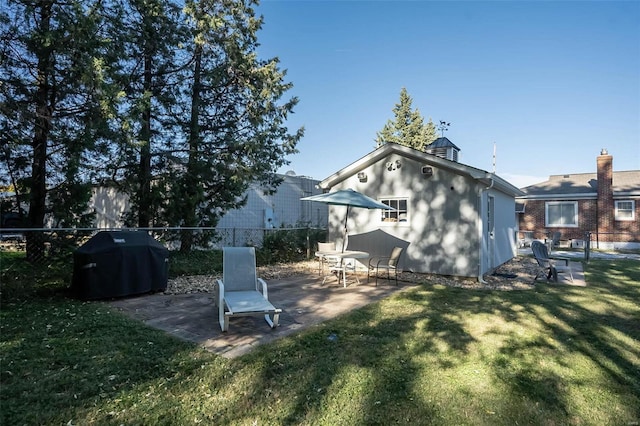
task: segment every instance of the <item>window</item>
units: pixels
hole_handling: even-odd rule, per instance
[[[631,220],[635,220],[635,202],[632,200],[626,200],[622,201],[615,201],[615,220],[624,221]]]
[[[395,223],[399,222],[406,223],[408,222],[408,200],[405,198],[388,198],[384,199],[380,199],[380,202],[391,207],[396,210],[382,210],[382,214],[381,219],[382,222],[391,222]]]
[[[577,202],[547,202],[545,205],[545,223],[547,227],[578,227],[578,206]]]

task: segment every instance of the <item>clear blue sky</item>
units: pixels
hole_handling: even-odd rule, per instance
[[[519,187],[546,180],[550,174],[595,172],[596,157],[604,147],[613,155],[614,170],[640,170],[640,1],[552,1],[546,2],[486,1],[293,1],[263,0],[257,11],[265,21],[259,36],[261,57],[278,57],[294,87],[289,93],[301,99],[287,125],[292,129],[304,125],[307,133],[298,146],[300,153],[290,157],[291,164],[280,170],[323,179],[374,150],[376,134],[393,115],[392,109],[399,100],[400,89],[404,86],[425,119],[446,120],[452,125],[445,135],[461,149],[460,162],[492,172],[494,142],[497,147],[496,173]]]

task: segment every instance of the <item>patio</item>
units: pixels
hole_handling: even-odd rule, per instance
[[[363,306],[417,284],[400,281],[398,286],[383,281],[377,287],[372,283],[366,284],[366,276],[361,276],[361,284],[350,284],[345,288],[334,280],[328,281],[322,286],[322,278],[315,274],[303,274],[276,280],[269,280],[269,298],[276,307],[282,308],[279,327],[271,329],[261,316],[251,317],[233,317],[230,322],[229,331],[225,333],[221,332],[218,322],[213,293],[200,293],[169,295],[159,293],[137,297],[116,300],[108,303],[113,307],[136,319],[143,321],[147,325],[163,330],[179,338],[197,343],[206,349],[227,358],[232,358],[247,353],[257,346],[291,334],[308,327],[315,325],[349,311]]]
[[[360,284],[351,281],[345,288],[333,278],[322,285],[322,277],[310,270],[279,278],[268,279],[270,301],[283,311],[280,315],[280,326],[272,330],[261,316],[233,317],[230,322],[229,331],[225,333],[221,332],[214,302],[214,294],[210,292],[196,292],[188,294],[163,294],[159,293],[115,300],[107,303],[128,315],[152,327],[163,330],[179,338],[196,343],[208,350],[228,358],[233,358],[249,352],[255,347],[315,325],[352,310],[366,305],[402,290],[417,286],[416,282],[424,279],[434,283],[471,289],[502,290],[526,290],[534,287],[533,276],[530,270],[522,267],[535,261],[527,257],[520,257],[508,266],[499,270],[518,274],[516,279],[487,275],[487,285],[480,285],[476,279],[455,280],[441,276],[404,273],[397,287],[383,279],[378,286],[366,282],[366,274],[360,274]],[[576,286],[586,286],[581,263],[571,261],[575,280],[572,284],[562,276],[560,284]],[[547,283],[543,279],[536,284]]]

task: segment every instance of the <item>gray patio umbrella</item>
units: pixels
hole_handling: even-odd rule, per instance
[[[346,243],[348,236],[347,222],[350,208],[355,207],[370,209],[375,209],[396,210],[389,206],[367,196],[352,189],[347,189],[305,197],[300,199],[306,201],[312,201],[324,203],[332,205],[342,205],[347,207],[347,212],[345,216],[344,231],[345,243],[342,247],[342,251],[344,251],[347,244]]]

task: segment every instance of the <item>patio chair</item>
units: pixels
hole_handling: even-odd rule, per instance
[[[376,287],[378,284],[378,278],[380,270],[387,270],[387,279],[390,283],[390,275],[393,270],[396,286],[398,285],[398,281],[397,277],[399,260],[403,252],[403,247],[394,247],[389,257],[373,257],[369,259],[367,282],[369,282],[369,279],[372,272],[375,271]]]
[[[268,299],[267,283],[262,279],[257,277],[255,251],[254,247],[224,247],[223,252],[223,280],[217,280],[217,301],[220,327],[223,332],[228,330],[230,316],[244,316],[263,315],[267,323],[273,328],[278,326],[281,309],[274,307]]]
[[[569,264],[569,258],[556,257],[548,255],[548,249],[546,245],[539,241],[534,241],[531,246],[532,251],[539,266],[545,270],[537,273],[533,281],[537,280],[541,273],[547,273],[546,277],[547,281],[551,280],[558,283],[558,273],[569,273],[570,281],[573,282],[573,276],[571,268]],[[565,264],[559,264],[559,262],[564,262]]]
[[[534,241],[534,232],[532,231],[521,231],[521,232],[523,236],[519,241],[520,248],[523,248],[528,246],[530,247],[532,242]]]
[[[333,275],[337,278],[339,284],[341,280],[342,280],[346,288],[347,273],[351,273],[354,277],[357,284],[361,284],[360,283],[357,272],[357,268],[355,259],[346,257],[337,257],[329,259],[329,268],[330,274],[325,276],[322,283],[323,284],[325,283],[327,278]]]
[[[328,256],[323,253],[336,251],[336,246],[335,242],[318,242],[318,250],[315,255],[318,257],[319,267],[319,275],[322,275],[324,268],[325,263],[328,263],[330,266],[335,264],[339,259],[334,257]]]
[[[559,247],[562,234],[562,233],[558,231],[548,232],[548,237],[546,240],[547,244],[549,245],[549,249],[552,249],[556,247]]]

